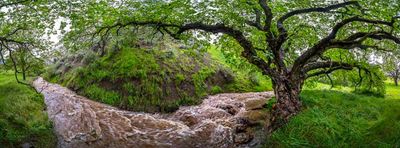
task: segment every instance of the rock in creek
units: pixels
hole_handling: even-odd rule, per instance
[[[47,82],[41,78],[34,80],[34,87],[44,95],[48,114],[50,119],[54,124],[54,129],[59,141],[59,147],[72,148],[97,147],[172,147],[176,148],[195,147],[216,147],[220,148],[241,147],[252,147],[259,144],[263,139],[260,128],[268,119],[269,114],[262,106],[273,96],[273,92],[243,93],[231,93],[214,95],[207,98],[200,105],[182,107],[176,112],[169,114],[153,114],[120,110],[114,107],[86,99],[63,87],[56,84],[52,84]]]

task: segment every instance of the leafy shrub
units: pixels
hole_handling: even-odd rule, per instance
[[[217,94],[223,92],[222,88],[218,86],[213,86],[211,89],[211,94]]]

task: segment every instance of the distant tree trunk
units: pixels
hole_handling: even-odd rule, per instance
[[[300,112],[302,104],[301,105],[300,96],[301,88],[303,84],[303,80],[297,79],[294,80],[286,77],[282,77],[278,78],[273,78],[273,85],[275,96],[277,100],[276,104],[273,106],[272,111],[272,116],[269,127],[268,128],[269,132],[271,132],[282,126],[288,122],[290,118]]]
[[[26,72],[23,68],[22,73],[24,82],[25,80],[26,82]]]
[[[27,62],[25,61],[24,57],[21,57],[21,65],[20,65],[23,78],[24,81],[26,81],[26,74],[29,68],[29,66],[27,66]]]
[[[390,73],[390,77],[392,77],[394,81],[395,86],[398,86],[398,82],[400,75],[400,69],[396,69],[396,70]]]

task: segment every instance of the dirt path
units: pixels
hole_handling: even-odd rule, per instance
[[[159,147],[216,147],[220,148],[237,147],[253,147],[258,145],[263,137],[263,133],[261,129],[267,120],[268,112],[263,107],[266,101],[273,96],[272,92],[247,93],[237,94],[233,93],[210,96],[197,106],[182,107],[177,111],[171,114],[154,114],[124,111],[110,106],[89,100],[76,94],[68,89],[58,85],[49,83],[38,77],[34,82],[34,87],[44,95],[48,114],[50,119],[54,124],[55,132],[59,140],[59,147]]]

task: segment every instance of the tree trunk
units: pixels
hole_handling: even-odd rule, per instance
[[[395,77],[394,80],[395,86],[398,86],[398,77]]]
[[[26,82],[26,72],[23,67],[22,73],[24,82],[25,80]]]
[[[301,103],[299,95],[300,95],[302,84],[303,86],[303,80],[293,80],[284,78],[280,78],[278,79],[273,79],[273,85],[275,96],[277,100],[276,104],[273,106],[272,111],[272,117],[270,121],[270,123],[268,127],[268,132],[271,133],[282,126],[288,122],[290,118],[300,112],[302,104]]]

